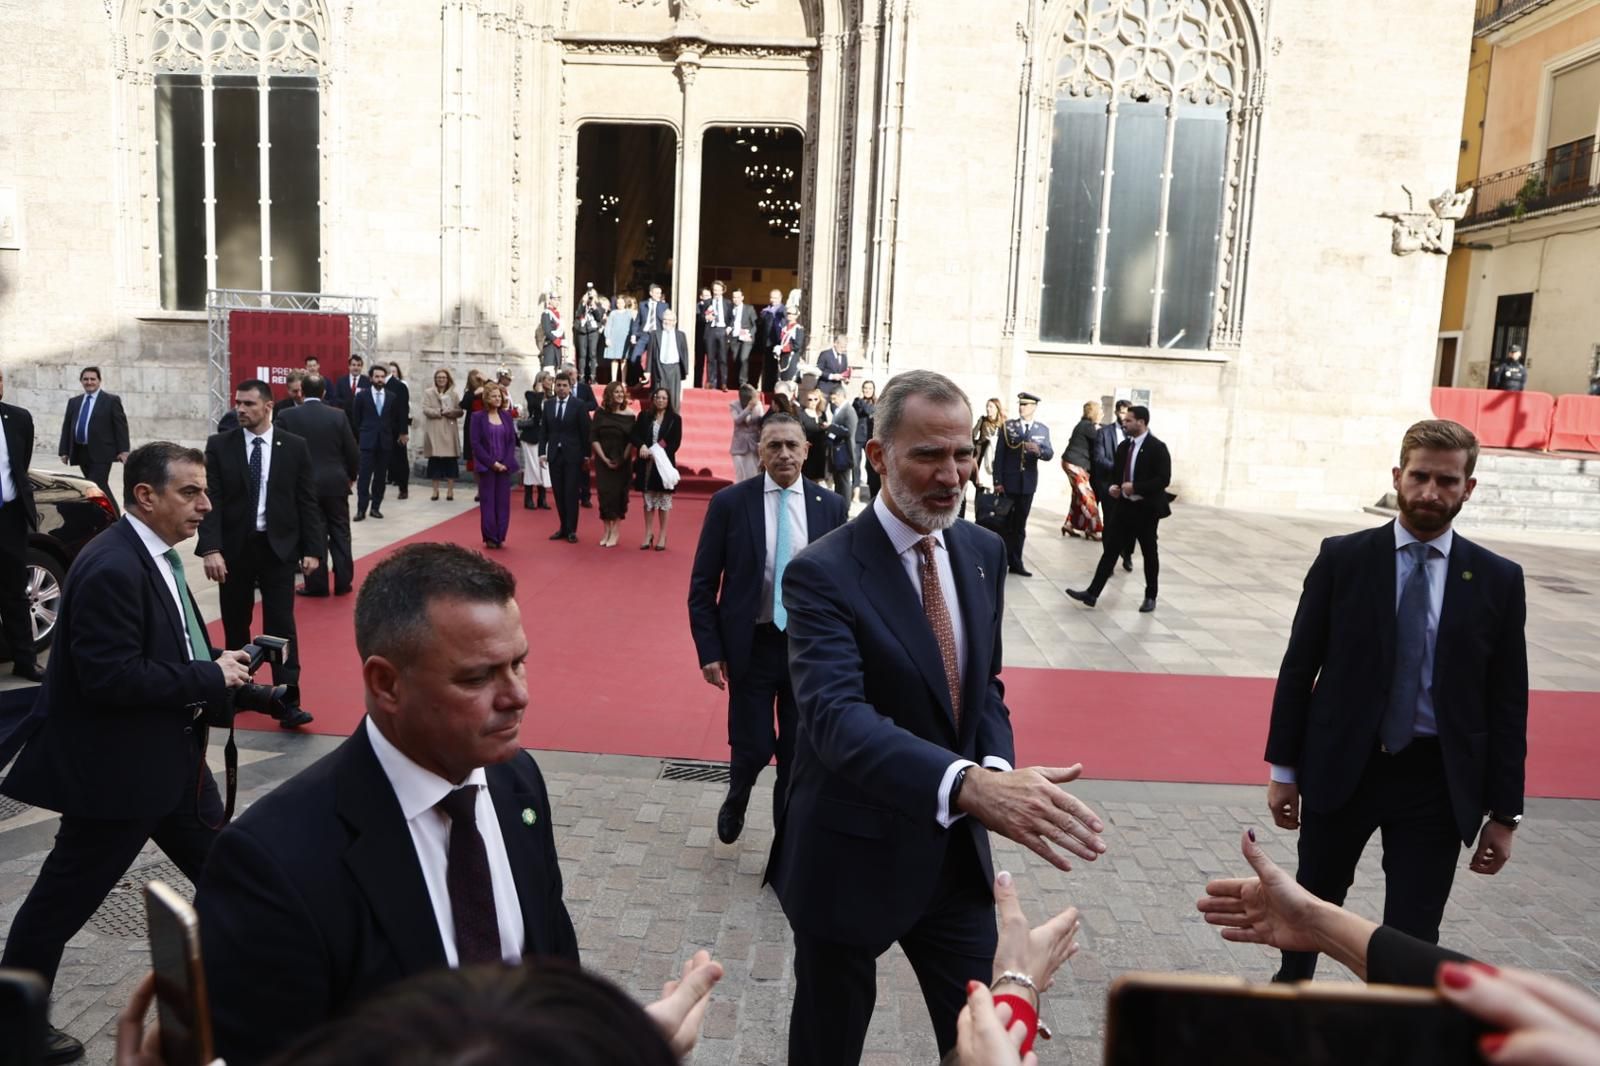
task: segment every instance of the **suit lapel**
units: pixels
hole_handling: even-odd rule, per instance
[[[404,973],[409,975],[446,966],[447,960],[435,920],[433,906],[409,830],[393,790],[371,746],[363,720],[341,750],[344,764],[338,778],[336,805],[340,816],[351,829],[353,838],[343,857]]]
[[[123,520],[116,527],[131,544],[154,594],[172,626],[174,635],[183,647],[188,645],[187,627],[157,566],[138,534],[129,522]],[[195,617],[200,617],[198,610]]]
[[[745,517],[749,527],[748,542],[757,545],[757,555],[760,569],[763,574],[766,563],[766,537],[764,508],[765,494],[765,474],[748,480],[761,488],[747,490],[744,511]]]
[[[537,844],[538,837],[524,817],[524,812],[535,812],[535,796],[524,788],[509,764],[486,768],[490,794],[495,808],[517,892],[524,930],[523,954],[547,954],[553,946],[543,942],[543,932],[547,926],[543,904],[548,872],[541,869],[542,861]]]
[[[944,719],[954,733],[954,717],[941,654],[930,625],[925,624],[925,612],[887,535],[873,510],[869,508],[854,520],[859,527],[854,553],[862,567],[860,583],[867,592],[869,600],[906,650],[945,712]]]
[[[1374,624],[1383,658],[1381,678],[1392,677],[1395,650],[1393,646],[1396,626],[1395,523],[1391,522],[1373,531],[1372,552],[1377,598]]]
[[[992,601],[988,589],[988,580],[967,537],[959,533],[963,527],[958,523],[945,532],[945,542],[950,554],[949,560],[955,581],[966,646],[966,657],[962,683],[963,723],[976,722],[979,715],[972,712],[981,707],[988,681],[988,668],[992,659],[994,634]]]
[[[1446,661],[1449,649],[1455,646],[1470,646],[1467,642],[1459,640],[1457,632],[1479,614],[1478,582],[1472,579],[1478,548],[1457,533],[1454,538],[1446,569],[1446,579],[1435,642],[1434,667],[1432,682],[1436,714],[1440,713],[1442,704],[1437,696],[1441,678],[1448,676]]]
[[[807,542],[813,543],[831,530],[827,526],[828,517],[824,510],[822,493],[833,491],[814,483],[801,480],[800,485],[804,493],[805,510],[807,522]]]

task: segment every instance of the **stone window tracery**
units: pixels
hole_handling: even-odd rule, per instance
[[[147,60],[154,84],[161,301],[165,309],[203,309],[207,288],[228,288],[320,292],[320,100],[326,18],[318,0],[158,0],[148,5]]]
[[[1248,191],[1253,179],[1255,120],[1260,108],[1251,91],[1254,59],[1248,25],[1235,0],[1076,0],[1067,9],[1047,56],[1054,61],[1047,97],[1052,103],[1038,326],[1041,341],[1123,347],[1207,349],[1237,345]]]

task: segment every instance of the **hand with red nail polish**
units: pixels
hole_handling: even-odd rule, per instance
[[[1498,1031],[1479,1038],[1480,1051],[1489,1062],[1525,1066],[1590,1066],[1600,1062],[1600,999],[1578,987],[1541,974],[1513,968],[1501,970],[1483,963],[1446,963],[1439,967],[1438,986],[1442,996]]]
[[[1019,1053],[1027,1032],[1021,1020],[1013,1023],[1010,1005],[1003,1003],[996,1005],[988,987],[978,982],[969,983],[968,1003],[958,1018],[957,1061],[964,1066],[1037,1066],[1037,1057],[1030,1051],[1025,1057]]]

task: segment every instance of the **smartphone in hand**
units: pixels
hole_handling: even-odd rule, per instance
[[[214,1059],[210,1014],[200,951],[198,917],[192,905],[167,884],[158,880],[147,883],[144,892],[150,946],[155,977],[161,1053],[166,1066],[208,1066]]]

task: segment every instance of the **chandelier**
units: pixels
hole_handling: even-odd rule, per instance
[[[600,220],[620,223],[620,197],[609,193],[600,194],[597,210]]]
[[[770,191],[777,187],[786,187],[792,184],[796,173],[794,168],[786,165],[770,163],[748,164],[744,169],[747,185],[752,188]]]
[[[801,205],[799,201],[788,197],[769,197],[758,201],[757,206],[759,212],[765,219],[770,232],[781,235],[786,238],[799,235],[800,229],[800,215]]]

